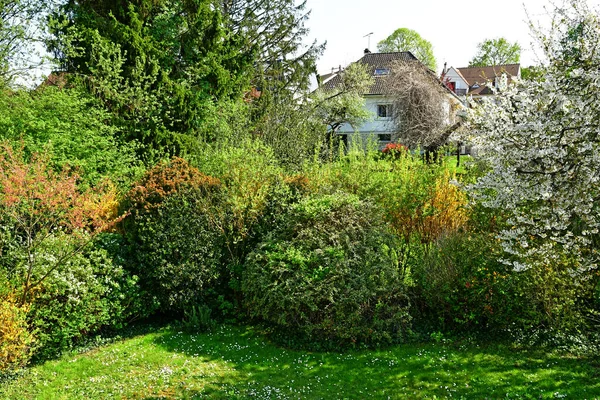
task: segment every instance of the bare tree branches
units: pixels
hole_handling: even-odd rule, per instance
[[[411,147],[421,146],[429,150],[434,150],[445,143],[452,131],[446,128],[452,123],[451,116],[451,106],[447,97],[446,91],[439,80],[423,64],[413,61],[398,61],[392,66],[390,74],[387,78],[387,96],[393,100],[393,117],[396,127],[396,135],[399,141]]]

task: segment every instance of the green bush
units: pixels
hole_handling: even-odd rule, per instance
[[[151,213],[140,214],[136,217],[134,226],[128,235],[131,248],[133,265],[129,266],[139,276],[142,290],[153,298],[163,311],[174,311],[180,313],[190,307],[207,301],[207,296],[212,296],[221,273],[221,262],[223,254],[223,238],[220,231],[212,223],[202,195],[198,190],[189,190],[168,197]]]
[[[27,306],[18,306],[14,293],[8,292],[9,286],[4,280],[0,280],[0,316],[0,379],[3,374],[9,373],[22,367],[29,361],[35,344],[35,340],[29,329],[26,318],[27,314]]]
[[[522,311],[523,304],[518,300],[511,269],[498,261],[502,254],[499,244],[493,235],[468,232],[458,232],[451,235],[444,236],[424,248],[420,262],[415,262],[411,269],[413,285],[415,322],[427,329],[449,332],[487,330],[494,328],[507,329],[514,321],[514,314]]]
[[[23,146],[27,154],[40,153],[47,153],[51,155],[51,165],[56,171],[66,166],[77,169],[84,183],[94,185],[108,177],[122,187],[126,187],[142,170],[136,155],[136,144],[132,142],[124,143],[119,140],[119,129],[109,123],[110,115],[99,107],[90,96],[75,88],[44,87],[34,91],[17,91],[7,95],[0,96],[0,139],[9,142],[16,148]]]
[[[128,275],[113,259],[107,248],[116,245],[111,241],[120,240],[117,234],[106,235],[99,238],[82,252],[73,255],[58,269],[53,270],[34,293],[27,317],[30,325],[39,343],[39,349],[35,356],[39,358],[51,357],[69,348],[87,336],[107,327],[119,328],[142,312],[136,299],[139,298],[136,277]],[[50,260],[57,252],[63,254],[71,249],[72,245],[65,234],[48,238],[43,244],[43,248],[49,249],[47,253],[41,252],[39,256]]]
[[[333,195],[302,200],[281,217],[280,223],[263,240],[247,258],[242,284],[246,307],[251,316],[260,318],[289,332],[293,332],[313,342],[345,346],[356,342],[374,345],[395,342],[405,336],[409,330],[408,302],[398,267],[398,261],[395,252],[396,241],[381,222],[380,211],[371,204],[347,195]]]
[[[130,214],[125,220],[123,226],[130,250],[128,268],[140,278],[140,285],[150,303],[164,311],[175,311],[180,313],[193,306],[206,302],[206,295],[212,295],[219,278],[224,248],[223,234],[216,222],[217,217],[214,205],[219,203],[220,193],[220,181],[205,175],[181,158],[176,158],[167,163],[162,163],[149,170],[128,194],[125,205]]]

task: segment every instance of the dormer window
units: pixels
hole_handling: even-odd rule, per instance
[[[389,69],[381,68],[376,68],[374,74],[375,76],[388,75],[389,75],[390,71]]]

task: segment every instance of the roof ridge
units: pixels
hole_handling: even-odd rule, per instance
[[[511,63],[509,64],[499,64],[484,66],[463,67],[455,67],[458,69],[465,69],[484,68],[502,67],[504,66],[513,66],[520,65],[520,63]]]

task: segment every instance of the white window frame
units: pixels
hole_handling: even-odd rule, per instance
[[[382,120],[387,120],[391,119],[392,109],[392,104],[388,103],[378,103],[376,106],[376,111],[377,119]],[[385,111],[385,116],[380,115],[380,107],[385,107],[386,113]]]

